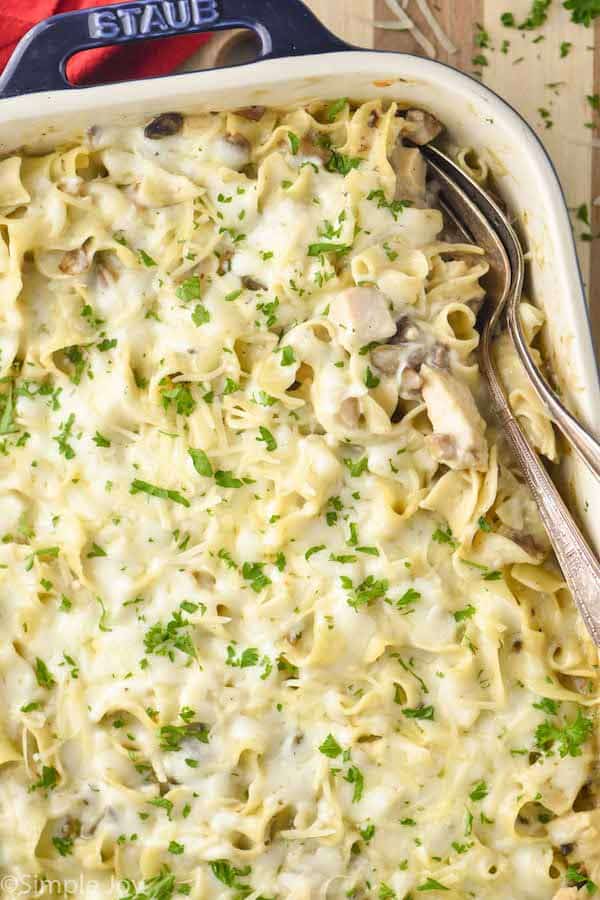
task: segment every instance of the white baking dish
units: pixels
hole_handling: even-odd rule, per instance
[[[585,299],[568,213],[558,179],[544,148],[532,130],[508,104],[476,80],[445,65],[411,55],[347,49],[314,19],[298,0],[276,6],[273,0],[221,0],[185,0],[181,3],[147,3],[164,18],[165,10],[189,12],[190,25],[162,27],[159,16],[142,37],[157,37],[161,34],[245,25],[255,30],[262,42],[263,59],[241,67],[185,74],[132,83],[68,90],[61,72],[70,53],[82,48],[136,39],[143,20],[130,17],[131,3],[103,9],[102,19],[93,19],[88,11],[50,19],[23,41],[0,87],[0,93],[30,92],[0,101],[0,152],[3,156],[23,146],[37,150],[70,140],[91,125],[117,120],[123,124],[141,121],[168,109],[191,113],[207,109],[227,109],[253,104],[276,105],[302,104],[309,98],[347,96],[360,101],[378,96],[397,99],[428,108],[446,124],[453,143],[489,151],[505,172],[496,179],[506,202],[518,218],[531,255],[529,291],[548,316],[546,335],[549,360],[568,404],[587,425],[596,431],[600,424],[600,388]],[[600,552],[600,517],[593,514],[600,506],[600,488],[579,461],[568,454],[562,467],[570,503]],[[133,33],[126,34],[122,23],[134,20]],[[34,92],[39,84],[59,90]]]

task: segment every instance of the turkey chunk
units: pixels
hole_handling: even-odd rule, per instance
[[[374,341],[385,341],[396,333],[396,324],[390,313],[386,297],[375,288],[355,287],[346,290],[334,298],[330,305],[329,317],[338,327],[340,335],[340,343],[348,352],[352,352]]]
[[[487,467],[487,444],[484,434],[486,426],[476,407],[474,400],[468,388],[447,372],[424,364],[420,371],[423,382],[422,393],[433,428],[433,434],[426,439],[428,448],[434,457],[453,469],[461,469],[474,468],[484,472]]]
[[[577,900],[581,896],[578,892],[576,887],[563,887],[555,894],[553,900]]]

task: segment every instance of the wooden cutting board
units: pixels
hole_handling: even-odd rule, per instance
[[[562,0],[553,0],[547,21],[542,28],[532,31],[506,28],[499,17],[508,10],[513,12],[517,23],[523,22],[531,10],[531,0],[429,0],[429,6],[457,50],[452,54],[445,53],[419,12],[417,0],[408,0],[406,8],[413,21],[433,43],[438,58],[470,73],[479,72],[484,82],[508,100],[534,127],[551,155],[561,179],[573,217],[582,272],[588,288],[596,345],[600,349],[600,239],[591,242],[580,239],[582,234],[600,234],[600,149],[592,148],[592,138],[600,138],[600,111],[595,112],[586,98],[600,92],[600,18],[594,29],[572,23],[568,12],[562,8]],[[395,20],[385,0],[305,0],[318,17],[335,33],[352,44],[380,49],[424,53],[410,32],[390,31],[376,27],[376,21]],[[185,68],[227,59],[227,35],[220,37]],[[592,217],[590,228],[576,218],[576,210],[586,203]],[[489,46],[477,47],[476,38],[483,28],[489,36]],[[561,45],[571,44],[567,54],[561,57]],[[486,64],[472,61],[479,55],[483,56]],[[598,206],[591,205],[597,196]]]

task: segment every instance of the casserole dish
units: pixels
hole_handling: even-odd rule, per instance
[[[423,123],[441,127],[418,104],[449,120],[449,136],[507,179],[521,127],[502,106],[443,70],[422,75],[421,63],[343,49],[297,2],[287,6],[293,43],[286,46],[271,3],[259,22],[249,2],[235,18],[208,2],[113,7],[49,21],[26,39],[5,79],[4,150],[1,168],[3,296],[0,492],[0,612],[4,626],[0,657],[0,834],[10,890],[43,875],[84,897],[224,897],[223,884],[239,898],[399,898],[430,890],[456,897],[562,900],[600,881],[593,775],[597,656],[584,640],[525,486],[518,478],[496,422],[485,423],[472,353],[477,346],[476,316],[488,263],[477,246],[453,243],[438,208],[416,142]],[[232,24],[253,27],[265,58],[251,67],[243,90],[236,70],[138,85],[132,95],[115,86],[63,92],[67,54],[102,41]],[[540,303],[548,290],[542,249],[561,264],[549,274],[572,292],[558,204],[545,200],[534,160],[517,156],[513,194],[538,262]],[[575,305],[559,316],[548,299],[552,335],[567,333],[581,358],[588,352]],[[54,62],[41,95],[29,79],[47,48]],[[511,381],[510,347],[504,334],[496,344],[516,398],[527,388]],[[555,460],[553,431],[546,416],[536,446]],[[532,341],[544,315],[523,303]],[[556,362],[570,370],[557,340]]]
[[[64,141],[94,124],[103,125],[117,115],[124,125],[136,123],[171,108],[187,113],[257,104],[276,105],[303,104],[307,99],[347,95],[360,101],[381,96],[428,109],[445,123],[454,144],[485,151],[493,162],[496,185],[517,220],[530,260],[528,290],[547,315],[545,334],[547,358],[562,393],[573,410],[593,430],[600,424],[600,389],[584,291],[564,195],[550,159],[531,127],[503,100],[475,79],[442,63],[407,54],[395,54],[351,48],[329,32],[299,0],[287,1],[284,17],[274,0],[184,0],[183,4],[165,3],[121,4],[60,15],[38,25],[20,43],[0,83],[0,152],[3,156],[20,147],[39,151]],[[73,88],[66,79],[65,67],[69,57],[80,50],[181,33],[232,28],[251,28],[260,40],[260,58],[254,63],[213,71],[202,71],[125,84]],[[559,473],[570,503],[598,551],[600,547],[600,520],[593,515],[600,490],[582,464],[567,454]]]

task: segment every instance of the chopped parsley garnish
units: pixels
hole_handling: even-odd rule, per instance
[[[243,483],[240,479],[236,478],[230,470],[217,470],[214,474],[215,483],[219,486],[225,488],[241,488]]]
[[[368,458],[363,456],[360,460],[354,460],[347,458],[343,459],[343,462],[352,477],[358,477],[363,473],[368,471]]]
[[[296,360],[293,348],[287,345],[280,348],[281,356],[281,366],[289,366],[293,364]]]
[[[291,678],[298,678],[299,674],[299,668],[288,660],[282,652],[277,658],[277,667],[278,671],[283,672]]]
[[[293,133],[295,132],[288,131],[288,138],[290,146],[291,152],[295,156],[298,152],[300,144],[300,140],[297,134]]]
[[[116,347],[118,342],[117,339],[110,339],[106,338],[97,344],[97,349],[102,352],[106,352]]]
[[[166,626],[161,623],[157,623],[148,630],[144,637],[144,644],[146,652],[161,656],[166,656],[173,662],[175,658],[175,649],[191,657],[196,657],[196,651],[190,634],[187,628],[189,624],[188,620],[184,619],[180,611],[175,611]]]
[[[357,610],[361,607],[368,605],[375,600],[384,597],[389,587],[389,583],[386,579],[377,580],[371,575],[366,578],[354,589],[351,579],[346,576],[341,576],[341,583],[344,588],[352,592],[347,600],[348,605]]]
[[[178,492],[174,490],[162,488],[145,481],[134,479],[130,486],[130,494],[134,495],[138,493],[144,493],[156,498],[169,500],[188,508],[191,506],[190,501]]]
[[[578,889],[585,888],[588,895],[593,895],[599,887],[581,871],[581,864],[577,864],[575,865],[569,865],[566,873],[567,885],[576,887]]]
[[[34,782],[29,788],[29,792],[39,789],[44,790],[54,789],[58,783],[58,771],[53,767],[44,766],[42,768],[42,774],[38,781]]]
[[[34,670],[37,682],[39,686],[48,689],[52,688],[56,683],[56,682],[53,676],[50,672],[45,663],[41,658],[37,657],[35,662],[35,666]]]
[[[170,725],[162,726],[158,732],[160,750],[167,752],[175,752],[181,750],[184,741],[193,739],[205,744],[209,744],[209,729],[204,723],[196,722],[192,722],[182,726]]]
[[[321,753],[329,758],[336,759],[342,752],[342,748],[331,733],[329,733],[318,749]]]
[[[242,293],[242,289],[238,289],[232,291],[225,295],[224,300],[227,302],[231,302],[237,299]]]
[[[421,706],[413,708],[406,708],[402,710],[404,716],[411,719],[430,720],[434,720],[434,707],[430,705],[428,706]]]
[[[396,222],[399,216],[403,213],[406,208],[412,206],[412,201],[403,200],[395,200],[387,201],[384,190],[380,189],[370,191],[366,199],[377,203],[377,208],[385,208],[389,210]]]
[[[428,876],[427,880],[416,888],[417,892],[440,891],[449,891],[449,888],[445,886],[436,880]]]
[[[470,604],[460,610],[458,610],[453,613],[454,620],[458,623],[467,620],[473,617],[476,612],[476,608],[471,604]]]
[[[237,896],[242,898],[253,892],[248,886],[239,882],[238,878],[248,876],[251,872],[251,867],[235,868],[227,859],[217,859],[209,863],[212,872],[215,878],[227,886],[235,889],[240,892]]]
[[[166,389],[163,387],[161,394],[164,409],[167,410],[173,401],[177,414],[185,416],[189,416],[195,409],[196,403],[188,386],[182,383],[178,383]]]
[[[27,558],[25,562],[25,571],[31,571],[35,559],[37,558],[43,562],[47,562],[58,557],[60,552],[58,547],[48,547],[44,548],[41,548],[32,552]]]
[[[191,317],[193,322],[196,327],[198,327],[209,322],[211,317],[209,312],[203,304],[197,303],[192,313]]]
[[[200,299],[201,295],[201,287],[200,278],[197,276],[192,276],[182,282],[175,291],[177,298],[185,302]]]
[[[421,599],[421,593],[417,591],[413,588],[408,588],[406,592],[397,600],[395,605],[399,608],[402,608],[410,605]]]
[[[74,384],[79,385],[84,371],[86,362],[82,348],[78,346],[74,345],[64,349],[64,355],[73,367],[69,377]]]
[[[111,441],[105,437],[100,433],[97,430],[93,438],[94,443],[99,447],[105,448],[109,448],[111,445]]]
[[[14,390],[13,382],[9,380],[7,393],[0,396],[0,401],[3,401],[3,408],[0,420],[0,435],[6,435],[17,432],[19,430],[14,420],[15,409],[13,396]]]
[[[255,593],[260,593],[264,588],[272,583],[270,578],[264,574],[263,570],[265,564],[256,562],[245,562],[242,567],[242,575],[245,580],[249,581],[252,589]]]
[[[140,260],[145,267],[155,267],[157,264],[155,260],[143,249],[139,249],[138,252]]]
[[[478,528],[484,532],[491,532],[491,525],[484,516],[480,516],[478,520]]]
[[[315,243],[309,244],[307,253],[309,257],[318,257],[327,253],[334,253],[339,255],[343,255],[347,253],[353,248],[348,244],[329,242],[317,242]]]
[[[364,778],[362,773],[356,766],[352,765],[348,770],[344,776],[344,780],[354,785],[352,800],[353,803],[361,801],[364,785]]]
[[[205,477],[213,477],[213,469],[206,453],[201,449],[188,448],[188,454],[192,461],[195,470],[199,474]]]
[[[585,716],[579,708],[576,718],[572,722],[567,722],[561,727],[546,719],[535,731],[535,744],[547,755],[552,755],[556,745],[561,758],[568,756],[576,757],[582,755],[582,746],[588,739],[592,733],[593,729],[592,719]]]
[[[437,543],[442,544],[448,544],[454,549],[458,547],[458,543],[454,538],[452,531],[448,525],[445,529],[439,527],[432,533],[432,540]]]
[[[308,561],[314,554],[318,553],[326,548],[326,544],[319,544],[321,545],[316,545],[309,548],[305,553],[305,559]]]
[[[52,843],[60,856],[65,857],[72,854],[73,850],[73,839],[69,837],[52,836]]]
[[[168,846],[168,852],[175,855],[179,855],[183,854],[185,849],[183,845],[171,839]]]
[[[543,698],[538,702],[533,704],[533,707],[542,711],[548,715],[552,715],[554,716],[558,715],[560,702],[549,698]]]
[[[331,102],[326,110],[326,118],[329,123],[333,123],[339,114],[348,104],[348,98],[344,97]]]
[[[107,555],[106,551],[101,547],[97,543],[93,542],[90,550],[87,554],[88,559],[100,557],[106,557]]]
[[[227,655],[226,664],[232,667],[245,668],[256,666],[259,662],[259,653],[258,649],[253,647],[247,648],[237,657],[234,643],[228,645],[227,650]]]
[[[485,781],[479,781],[470,793],[469,796],[473,802],[477,802],[483,800],[488,794],[488,789],[487,785]]]
[[[369,389],[373,389],[377,387],[380,383],[380,379],[377,375],[376,377],[368,366],[365,371],[364,378],[364,382],[365,386]]]
[[[375,825],[370,823],[359,830],[361,837],[365,843],[369,843],[373,837],[375,833],[376,829]]]
[[[274,452],[277,448],[277,441],[269,430],[263,426],[259,427],[260,436],[255,439],[259,442],[264,442],[267,452]]]
[[[344,176],[345,176],[352,170],[358,168],[362,160],[362,158],[346,156],[332,149],[330,158],[327,161],[325,165],[326,170],[333,173],[336,172]]]
[[[61,424],[58,435],[53,437],[53,439],[58,445],[60,455],[62,455],[68,460],[74,459],[75,451],[69,442],[72,437],[72,430],[75,422],[75,418],[74,414],[70,414],[66,421]]]

